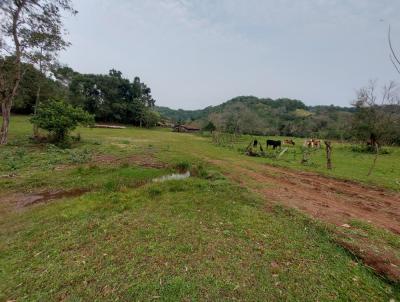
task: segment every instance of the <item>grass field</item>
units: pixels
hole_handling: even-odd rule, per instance
[[[231,142],[227,142],[218,144],[226,149],[241,151],[255,138],[259,141],[263,143],[264,150],[267,154],[267,158],[256,158],[255,161],[300,170],[316,172],[333,177],[344,179],[354,180],[359,182],[386,187],[393,190],[400,191],[400,147],[383,147],[386,154],[379,155],[376,165],[369,177],[368,172],[373,163],[374,158],[374,154],[358,152],[354,152],[352,147],[359,147],[351,143],[332,142],[332,154],[333,170],[326,170],[326,156],[324,148],[314,150],[310,155],[309,163],[305,164],[301,164],[302,154],[302,148],[305,138],[292,138],[296,145],[294,146],[283,146],[280,150],[272,151],[270,146],[268,150],[264,147],[267,139],[278,139],[283,141],[287,137],[269,137],[244,135]],[[275,155],[280,153],[286,147],[289,149],[282,157],[276,160]]]
[[[0,149],[0,300],[35,301],[229,301],[233,300],[252,301],[387,301],[400,299],[399,283],[390,282],[380,277],[336,243],[331,226],[316,221],[294,210],[270,203],[255,193],[225,177],[227,167],[212,164],[210,160],[227,160],[245,165],[258,165],[272,163],[272,159],[246,157],[238,152],[237,148],[245,147],[249,140],[247,136],[230,148],[214,146],[209,138],[192,135],[172,133],[164,129],[146,130],[131,128],[118,130],[104,129],[77,129],[83,139],[71,149],[63,150],[53,146],[31,144],[28,139],[32,128],[25,117],[13,117],[9,145]],[[400,150],[392,147],[390,154],[379,157],[374,173],[369,177],[365,177],[373,156],[351,152],[348,145],[334,145],[334,170],[327,172],[324,167],[324,155],[322,151],[313,155],[313,164],[305,167],[299,164],[300,155],[288,154],[272,164],[299,169],[304,169],[399,190]],[[24,206],[18,201],[38,192],[84,189],[88,193],[30,206]],[[194,176],[184,180],[173,180],[162,183],[151,182],[153,178],[168,174],[183,168],[189,168]],[[400,250],[399,237],[371,229],[367,234],[382,240],[386,238],[389,245]],[[368,228],[360,224],[367,232]]]

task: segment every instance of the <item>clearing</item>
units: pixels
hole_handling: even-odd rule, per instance
[[[233,148],[224,148],[213,145],[210,138],[169,132],[165,130],[117,129],[78,129],[84,140],[68,151],[51,146],[31,144],[27,139],[31,129],[26,117],[14,117],[11,131],[12,137],[10,145],[0,149],[0,300],[59,300],[64,301],[97,300],[219,301],[225,300],[260,301],[325,301],[329,300],[374,301],[397,301],[400,297],[398,274],[400,254],[399,217],[399,194],[393,179],[394,172],[385,168],[390,161],[395,169],[399,158],[398,148],[378,161],[376,172],[369,180],[364,177],[363,170],[368,168],[372,157],[361,154],[355,156],[346,148],[337,147],[333,156],[335,169],[326,173],[318,163],[324,153],[315,154],[317,165],[303,168],[286,158],[272,166],[269,159],[246,157]],[[188,168],[193,176],[184,180],[157,182],[151,180]],[[351,157],[362,167],[346,174],[347,157]]]

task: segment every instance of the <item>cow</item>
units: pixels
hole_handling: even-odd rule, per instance
[[[313,142],[315,147],[317,148],[321,148],[321,141],[320,140],[314,139]]]
[[[290,145],[295,146],[295,142],[291,139],[288,139],[284,140],[283,144],[286,145]]]
[[[315,148],[313,147],[319,148],[321,147],[321,143],[320,140],[314,139],[308,139],[307,141],[306,139],[303,145],[304,147]]]
[[[266,142],[266,146],[268,150],[268,146],[272,146],[274,150],[275,149],[278,147],[281,148],[281,144],[282,144],[280,140],[267,140]]]

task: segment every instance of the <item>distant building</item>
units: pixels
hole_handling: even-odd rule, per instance
[[[189,125],[176,125],[173,127],[173,131],[176,132],[191,133],[195,132],[199,132],[201,129],[195,126]]]

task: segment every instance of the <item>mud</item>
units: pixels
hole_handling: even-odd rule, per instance
[[[0,198],[0,202],[8,203],[9,204],[16,208],[22,208],[38,204],[44,204],[58,199],[78,197],[90,191],[87,189],[75,189],[71,190],[63,191],[65,190],[49,191],[39,192],[30,194],[26,193],[19,193],[8,195],[4,197]]]

